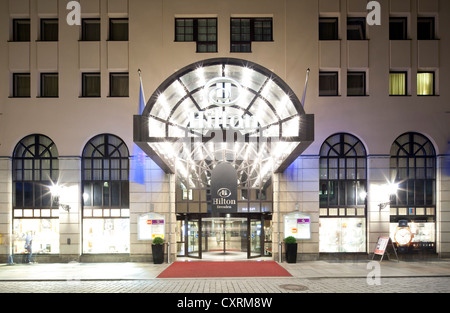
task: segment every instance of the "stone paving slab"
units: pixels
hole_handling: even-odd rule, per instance
[[[73,263],[59,264],[20,264],[12,265],[0,264],[0,281],[39,281],[76,280],[80,281],[87,280],[153,280],[170,265],[169,264],[135,263]],[[306,279],[313,278],[365,278],[376,270],[379,277],[450,277],[450,261],[405,262],[387,261],[379,262],[375,261],[343,262],[312,261],[292,264],[280,263],[294,278]],[[206,280],[215,280],[218,278],[206,278]]]

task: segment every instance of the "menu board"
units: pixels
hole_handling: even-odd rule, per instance
[[[389,237],[379,237],[376,245],[376,249],[375,249],[374,253],[379,255],[383,255],[387,247],[389,241]]]
[[[165,226],[165,218],[163,215],[155,213],[148,213],[142,215],[138,217],[138,240],[152,240],[156,237],[160,237],[164,240]]]
[[[291,236],[297,239],[311,239],[311,219],[309,215],[296,212],[298,213],[294,213],[288,214],[284,216],[284,238]]]

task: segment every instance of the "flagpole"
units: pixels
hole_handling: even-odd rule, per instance
[[[307,88],[309,77],[310,70],[308,67],[307,71],[305,85],[304,91],[301,103],[304,108],[305,105],[305,100]]]

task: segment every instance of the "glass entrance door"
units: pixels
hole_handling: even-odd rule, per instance
[[[198,219],[192,219],[194,220],[189,220],[187,224],[187,242],[188,240],[187,249],[187,255],[190,257],[201,258],[200,243],[201,237],[201,233],[200,220]]]
[[[262,240],[263,236],[262,221],[259,219],[249,219],[249,246],[248,257],[251,258],[256,257],[260,257],[262,254]]]

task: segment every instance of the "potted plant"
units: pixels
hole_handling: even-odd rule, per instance
[[[289,236],[284,239],[286,251],[286,257],[287,263],[296,263],[297,255],[297,245],[296,238],[292,236]]]
[[[154,263],[155,264],[162,264],[164,260],[164,240],[160,237],[156,237],[153,239],[152,246],[152,252]]]

